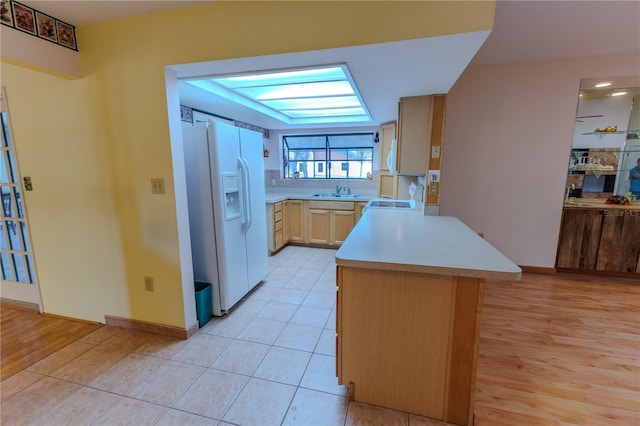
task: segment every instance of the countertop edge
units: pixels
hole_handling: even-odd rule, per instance
[[[620,204],[579,203],[571,204],[573,203],[565,203],[563,206],[564,209],[573,210],[581,210],[579,209],[588,210],[632,210],[630,211],[640,210],[640,203],[634,203],[626,205]]]
[[[336,265],[364,269],[374,269],[403,272],[409,272],[439,275],[455,276],[496,280],[520,280],[522,276],[522,270],[510,272],[504,271],[476,270],[432,266],[428,266],[370,261],[347,260],[336,257]]]

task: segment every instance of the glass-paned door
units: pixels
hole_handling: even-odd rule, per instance
[[[17,166],[15,146],[12,136],[5,92],[2,87],[1,97],[2,105],[0,121],[1,130],[0,151],[0,190],[2,198],[2,207],[0,219],[0,267],[2,276],[1,298],[38,305],[41,311],[39,290],[37,284],[33,254],[31,245],[19,171]]]

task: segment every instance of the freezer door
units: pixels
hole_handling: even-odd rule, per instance
[[[214,205],[216,212],[215,218],[216,230],[216,242],[218,257],[220,296],[220,301],[213,306],[214,315],[220,315],[231,308],[247,294],[250,288],[247,279],[248,270],[244,232],[242,228],[242,215],[235,216],[223,214],[225,205],[229,206],[237,200],[230,199],[230,194],[225,191],[224,176],[240,175],[238,164],[240,153],[239,131],[237,127],[213,122],[209,127],[209,132],[211,175]],[[242,199],[241,190],[237,195]]]
[[[263,143],[262,134],[245,129],[240,129],[240,136],[241,154],[247,165],[249,172],[249,203],[247,209],[251,218],[250,225],[246,231],[246,251],[248,270],[248,281],[249,289],[254,287],[265,278],[268,272],[266,204],[265,199],[265,189]]]

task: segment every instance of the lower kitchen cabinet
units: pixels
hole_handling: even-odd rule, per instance
[[[484,283],[483,279],[419,273],[358,267],[337,266],[336,344],[336,367],[339,384],[349,386],[353,400],[409,412],[459,425],[472,425],[477,355]]]
[[[268,249],[269,255],[274,254],[287,244],[288,241],[289,229],[288,211],[289,207],[288,201],[282,201],[267,205],[267,221]]]
[[[338,247],[343,243],[361,216],[367,202],[307,200],[294,200],[296,199],[267,204],[268,240],[269,254],[272,255],[288,244],[305,245],[327,247]]]
[[[283,203],[283,207],[282,211],[283,213],[282,217],[283,225],[283,244],[285,245],[289,242],[290,236],[290,216],[289,212],[290,208],[290,201],[286,199]]]
[[[307,231],[305,243],[313,245],[332,246],[340,246],[344,241],[355,225],[355,203],[342,201],[306,201],[306,225]]]
[[[363,214],[365,206],[366,206],[367,202],[357,202],[355,205],[355,223],[357,223],[359,221]]]
[[[338,210],[334,211],[330,211],[330,236],[329,245],[340,245],[345,241],[355,224],[355,211],[349,211]]]
[[[323,209],[309,208],[307,215],[307,237],[305,243],[328,245],[330,240],[330,223],[329,210]]]
[[[296,243],[304,243],[304,200],[289,200],[289,242]]]
[[[556,261],[556,268],[560,269],[620,273],[640,273],[640,210],[609,208],[590,208],[570,207],[563,210]]]

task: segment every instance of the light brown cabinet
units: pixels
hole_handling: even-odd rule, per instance
[[[274,254],[287,244],[333,247],[340,246],[345,240],[362,214],[365,202],[356,203],[351,201],[293,200],[287,200],[267,205],[268,245],[270,255]]]
[[[283,243],[284,245],[288,244],[290,237],[290,219],[289,209],[290,201],[288,200],[283,201],[282,217],[283,225],[284,223],[283,230]]]
[[[350,386],[350,397],[357,401],[414,413],[459,425],[473,424],[473,401],[484,279],[409,272],[337,265],[336,344],[336,366],[339,384]]]
[[[400,99],[398,117],[398,137],[396,161],[396,168],[399,174],[412,175],[425,175],[427,171],[429,156],[432,120],[433,100],[433,96],[422,96],[404,97]]]
[[[268,254],[271,255],[278,251],[287,244],[289,231],[288,208],[288,200],[271,204],[267,204],[267,212],[268,222],[267,226],[268,244]],[[286,233],[287,238],[284,237]]]
[[[360,219],[361,218],[365,207],[367,203],[365,202],[357,202],[355,205],[355,223],[357,223]]]
[[[289,200],[289,242],[296,243],[300,243],[304,242],[304,202],[301,200]]]
[[[389,155],[391,150],[392,142],[397,137],[396,132],[397,125],[395,121],[387,123],[381,125],[379,131],[380,147],[379,170],[382,172],[390,172],[388,163]]]
[[[398,176],[391,173],[389,169],[389,161],[395,161],[395,159],[390,159],[389,157],[392,146],[392,141],[396,139],[396,121],[383,124],[380,128],[380,150],[379,169],[378,192],[378,197],[397,199],[398,181]]]
[[[355,202],[333,201],[305,201],[307,214],[305,215],[306,219],[306,234],[305,243],[312,245],[331,246],[339,246],[343,243],[355,224]]]
[[[307,237],[305,242],[312,244],[329,245],[330,239],[330,219],[329,210],[314,208],[309,208],[307,215]]]
[[[409,176],[424,175],[430,170],[440,170],[443,151],[445,116],[446,110],[446,95],[441,94],[400,98],[398,114],[397,130],[388,130],[381,128],[381,152],[378,188],[378,196],[385,198],[406,198],[408,186],[412,180]],[[391,174],[386,158],[393,137],[388,136],[396,132],[397,138],[395,161],[393,165],[399,176]],[[439,205],[439,182],[431,182],[427,191],[426,204],[433,205]],[[389,129],[393,129],[393,123],[386,123]]]
[[[378,191],[378,197],[385,198],[398,199],[398,176],[389,174],[390,173],[379,172]]]

